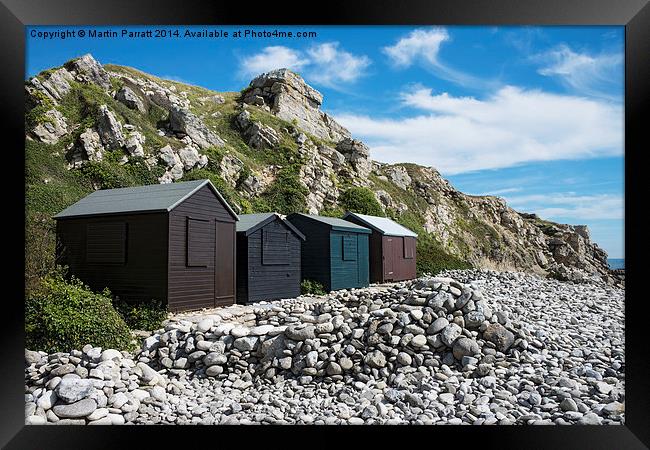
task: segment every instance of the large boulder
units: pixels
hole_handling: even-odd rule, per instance
[[[407,189],[411,184],[412,180],[407,171],[403,166],[392,166],[385,169],[385,172],[388,177],[394,184],[403,189]]]
[[[142,157],[144,156],[144,150],[143,145],[145,141],[145,136],[139,132],[134,131],[127,135],[125,142],[125,146],[128,152],[131,156]]]
[[[55,391],[57,396],[64,401],[68,403],[73,403],[88,397],[95,391],[93,380],[89,379],[71,378],[63,378],[56,387]]]
[[[372,169],[372,163],[369,157],[370,152],[368,147],[361,141],[349,138],[345,138],[337,143],[336,149],[344,156],[346,161],[349,162],[361,178],[367,177],[370,173]]]
[[[103,158],[103,153],[104,149],[99,134],[94,130],[89,128],[79,136],[79,147],[86,159],[90,161],[101,161]]]
[[[102,142],[106,148],[110,150],[123,147],[125,143],[122,126],[115,116],[106,105],[101,105],[99,108],[97,120],[97,130]]]
[[[131,109],[136,110],[144,114],[146,111],[145,105],[138,95],[128,86],[124,86],[115,94],[115,99],[119,101]]]
[[[277,146],[280,142],[280,136],[274,129],[257,121],[252,121],[249,111],[244,110],[235,117],[235,123],[243,133],[249,146],[259,149],[266,148],[271,148]]]
[[[514,342],[514,336],[512,332],[511,332],[502,325],[498,323],[491,323],[486,329],[483,334],[483,338],[488,341],[496,345],[497,349],[502,352],[507,351],[511,347]]]
[[[61,137],[67,134],[68,130],[68,125],[63,115],[57,109],[51,109],[44,113],[43,117],[39,121],[39,122],[32,130],[32,134],[40,141],[47,144],[54,144],[58,142]]]
[[[221,147],[226,144],[220,137],[208,129],[204,123],[188,109],[173,105],[170,110],[169,119],[170,127],[172,131],[189,136],[199,147],[204,148],[215,146]]]
[[[70,82],[74,81],[74,77],[64,68],[60,68],[46,75],[42,81],[37,78],[31,79],[31,84],[46,94],[51,100],[60,101],[70,92],[71,88]]]
[[[322,94],[310,86],[297,74],[285,68],[271,71],[260,75],[251,81],[249,88],[242,94],[242,101],[248,104],[267,107],[272,113],[283,119],[291,122],[295,121],[301,129],[320,138],[334,141],[338,141],[346,137],[350,137],[350,132],[319,109],[322,103]]]
[[[91,54],[87,54],[70,61],[65,64],[66,69],[77,74],[82,80],[93,83],[98,85],[105,89],[109,89],[111,87],[110,78],[108,74],[101,65],[95,60]]]
[[[179,150],[178,154],[181,161],[185,170],[189,170],[196,166],[200,161],[200,156],[196,148],[188,146],[183,148]]]

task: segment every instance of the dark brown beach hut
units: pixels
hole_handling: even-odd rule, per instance
[[[342,219],[367,227],[373,231],[369,238],[370,272],[370,280],[374,283],[380,283],[405,280],[416,278],[416,244],[417,234],[407,228],[388,218],[347,212]]]
[[[159,300],[165,302],[170,311],[191,310],[233,304],[235,300],[235,227],[238,217],[209,180],[194,181],[95,191],[55,216],[57,223],[57,261],[68,266],[71,273],[96,290],[108,287],[112,293],[126,300],[142,301]]]
[[[249,303],[261,301],[295,297],[300,295],[301,272],[301,245],[306,237],[289,222],[284,220],[277,213],[260,213],[254,214],[240,215],[237,224],[237,303]]]

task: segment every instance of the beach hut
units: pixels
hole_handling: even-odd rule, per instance
[[[417,234],[407,228],[388,218],[347,212],[342,218],[349,221],[369,228],[373,231],[369,238],[370,272],[370,282],[379,283],[412,279],[416,277],[416,244]]]
[[[372,233],[368,228],[337,218],[295,213],[288,216],[287,220],[305,235],[306,240],[302,245],[302,278],[319,281],[328,291],[349,288],[357,288],[369,286],[368,236]]]
[[[235,300],[235,224],[238,219],[236,214],[209,180],[194,181],[95,191],[53,217],[57,223],[57,261],[68,266],[71,273],[96,290],[108,287],[114,295],[126,300],[142,301],[159,300],[165,302],[170,311],[190,310],[233,304]]]
[[[301,243],[305,240],[305,236],[289,222],[285,221],[276,213],[252,214],[240,215],[236,226],[237,236],[237,303],[249,303],[267,300],[296,297],[300,295],[301,271]]]

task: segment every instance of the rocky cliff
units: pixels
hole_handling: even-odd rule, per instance
[[[524,270],[577,281],[594,274],[615,283],[606,261],[606,253],[591,241],[587,227],[557,224],[513,210],[499,197],[466,195],[453,188],[435,169],[406,163],[389,165],[373,161],[367,146],[320,109],[323,96],[298,75],[284,68],[258,76],[240,93],[222,93],[157,78],[127,67],[101,64],[88,54],[26,80],[26,127],[28,227],[47,223],[47,218],[94,189],[202,178],[210,178],[239,212],[271,211],[340,214],[346,206],[341,197],[353,188],[370,189],[384,213],[420,233],[419,250],[425,260],[428,246],[479,268]]]

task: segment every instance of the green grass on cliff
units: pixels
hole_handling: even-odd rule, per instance
[[[122,124],[133,124],[145,137],[144,149],[147,156],[168,144],[175,148],[184,145],[177,140],[158,135],[158,130],[169,120],[167,111],[150,103],[146,115],[130,109],[95,85],[71,82],[72,90],[55,108],[65,116],[71,132],[55,145],[49,145],[30,140],[26,140],[26,260],[27,290],[34,286],[54,268],[54,222],[51,217],[96,189],[155,184],[165,169],[159,165],[150,170],[141,158],[130,158],[127,164],[118,163],[124,154],[122,150],[106,151],[104,161],[87,163],[80,169],[67,169],[66,154],[86,129],[95,126],[100,105],[106,104]],[[273,149],[255,149],[248,146],[235,125],[235,117],[241,110],[238,104],[240,92],[218,92],[169,80],[163,80],[128,67],[105,65],[107,70],[133,77],[147,78],[168,88],[175,87],[177,95],[186,92],[193,112],[214,132],[227,142],[224,147],[212,147],[201,151],[209,160],[207,167],[186,172],[182,180],[210,179],[230,203],[240,206],[243,213],[276,211],[281,213],[306,212],[306,199],[309,192],[300,181],[300,170],[304,163],[294,138],[296,125],[257,108],[249,108],[251,119],[277,130],[281,143]],[[384,215],[372,191],[381,189],[389,193],[395,202],[407,204],[408,211],[397,217],[393,211],[388,215],[418,233],[417,273],[436,273],[442,269],[470,267],[468,263],[454,256],[433,236],[423,229],[423,213],[429,204],[411,190],[404,190],[373,174],[370,178],[372,189],[353,187],[348,179],[333,177],[332,181],[342,192],[338,205],[330,205],[320,214],[340,217],[345,210],[376,215]],[[248,199],[242,194],[241,185],[249,175],[258,174],[271,166],[275,180],[256,198]],[[245,166],[233,188],[220,177],[220,165],[225,154],[240,159]],[[42,105],[27,112],[26,123],[31,126],[44,118],[44,113],[55,106],[42,98]],[[315,144],[335,147],[334,143],[308,135]],[[124,83],[120,78],[111,77],[112,88],[117,91]],[[214,95],[222,95],[225,101],[219,104],[208,99]],[[411,177],[418,166],[406,165]]]

